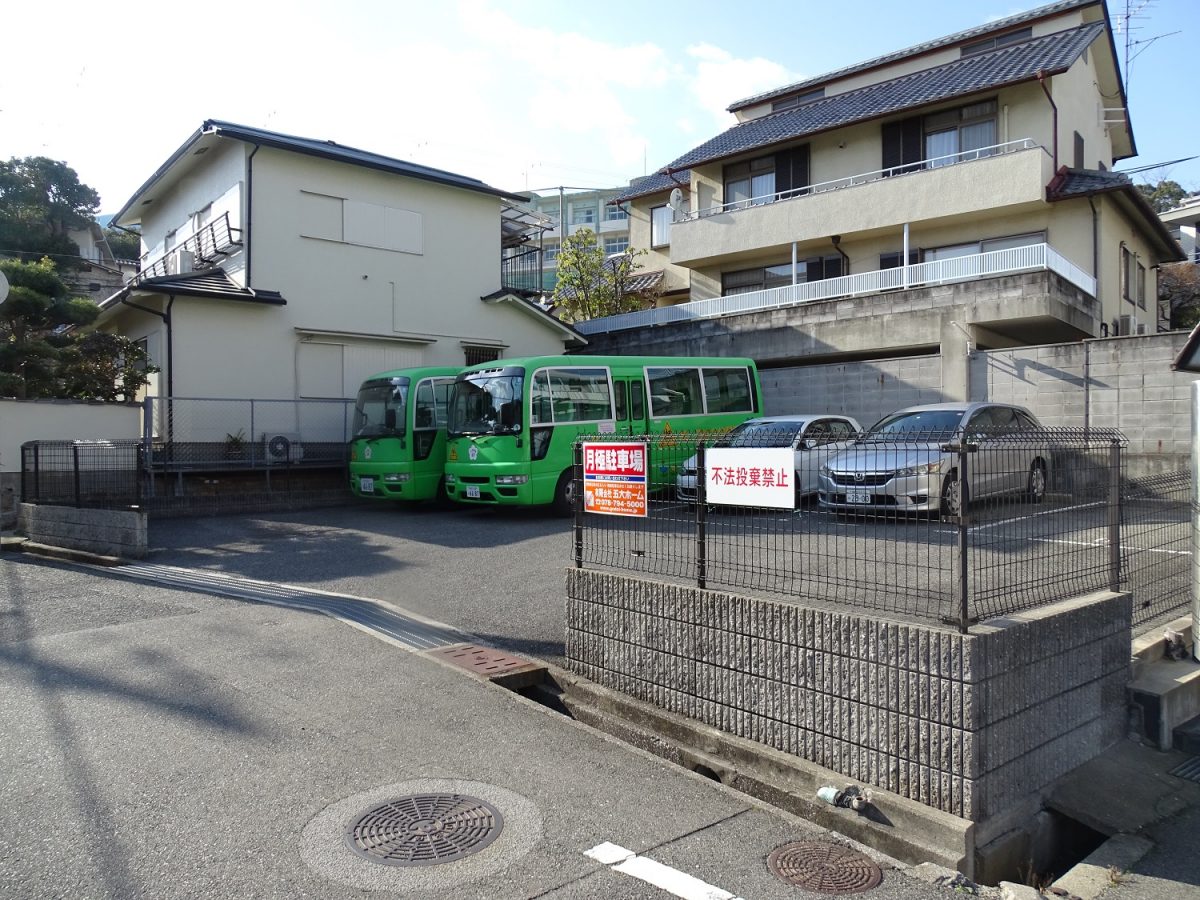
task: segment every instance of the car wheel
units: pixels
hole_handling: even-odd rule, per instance
[[[940,515],[944,517],[960,517],[962,512],[962,502],[961,485],[956,472],[952,472],[947,475],[943,481],[940,497],[939,510]]]
[[[563,517],[574,515],[576,494],[572,470],[568,469],[562,473],[556,487],[554,498],[552,504],[555,514]]]
[[[1033,504],[1041,503],[1045,497],[1047,486],[1046,468],[1044,462],[1039,459],[1033,462],[1029,471],[1026,494],[1026,499]]]

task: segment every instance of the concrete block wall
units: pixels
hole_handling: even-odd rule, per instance
[[[1065,344],[980,352],[971,356],[971,391],[973,400],[989,399],[1024,404],[1047,423],[1074,427],[1119,428],[1129,440],[1125,470],[1133,477],[1186,468],[1191,446],[1190,386],[1196,375],[1171,371],[1171,363],[1181,349],[1188,335],[1181,333],[1103,339]]]
[[[887,414],[903,407],[920,404],[943,402],[941,360],[937,354],[894,359],[760,370],[765,412],[774,415],[790,413],[839,413],[854,416],[865,429]]]
[[[127,558],[145,558],[148,546],[147,513],[134,510],[113,510],[80,508],[20,503],[18,530],[32,542],[108,556]]]
[[[656,582],[613,573],[572,569],[568,570],[566,655],[570,668],[590,680],[711,726],[799,756],[846,776],[978,823],[1002,814],[1121,737],[1124,725],[1124,689],[1129,673],[1130,602],[1128,595],[1106,593],[977,626],[968,636],[934,626]]]

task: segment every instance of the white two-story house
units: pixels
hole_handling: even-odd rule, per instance
[[[1180,257],[1180,249],[1128,178],[1111,171],[1114,163],[1137,153],[1104,0],[1062,1],[739,101],[729,107],[738,122],[614,198],[630,207],[630,245],[649,250],[644,267],[664,270],[664,295],[685,303],[579,324],[595,352],[717,352],[753,356],[765,365],[800,365],[924,353],[941,355],[944,396],[964,396],[969,351],[1155,331],[1155,267]]]
[[[208,120],[139,188],[115,217],[118,226],[140,226],[145,252],[140,275],[103,301],[101,326],[144,341],[152,359],[161,369],[150,392],[164,397],[298,400],[351,397],[365,376],[393,368],[427,365],[461,366],[504,356],[558,353],[584,342],[578,334],[514,292],[503,290],[501,240],[520,219],[501,220],[511,203],[525,199],[470,178],[334,143]]]

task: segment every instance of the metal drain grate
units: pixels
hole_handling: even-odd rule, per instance
[[[388,865],[409,867],[435,865],[454,861],[482,850],[498,837],[503,827],[503,817],[494,806],[477,798],[458,794],[437,793],[410,795],[396,799],[363,813],[345,829],[345,840],[351,849],[373,862]]]
[[[531,672],[543,669],[543,665],[491,648],[470,644],[463,644],[444,648],[439,648],[429,651],[429,655],[438,656],[477,675],[489,679],[503,678],[506,676]]]
[[[833,843],[808,841],[785,844],[772,851],[767,860],[769,870],[784,882],[815,892],[831,894],[845,894],[863,892],[874,888],[882,882],[882,872],[877,865],[861,853]]]
[[[1200,756],[1196,756],[1191,758],[1175,768],[1171,770],[1168,774],[1200,783]]]

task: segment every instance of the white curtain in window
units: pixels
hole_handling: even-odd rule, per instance
[[[925,158],[930,161],[928,165],[933,168],[952,163],[953,159],[941,159],[941,157],[949,157],[958,152],[958,129],[944,131],[926,134]]]
[[[960,132],[960,148],[962,152],[992,147],[997,143],[997,132],[995,120],[987,120],[963,126]],[[978,156],[990,155],[986,152],[978,154]]]
[[[751,195],[755,206],[773,201],[775,189],[775,176],[774,171],[756,175],[751,178]]]

